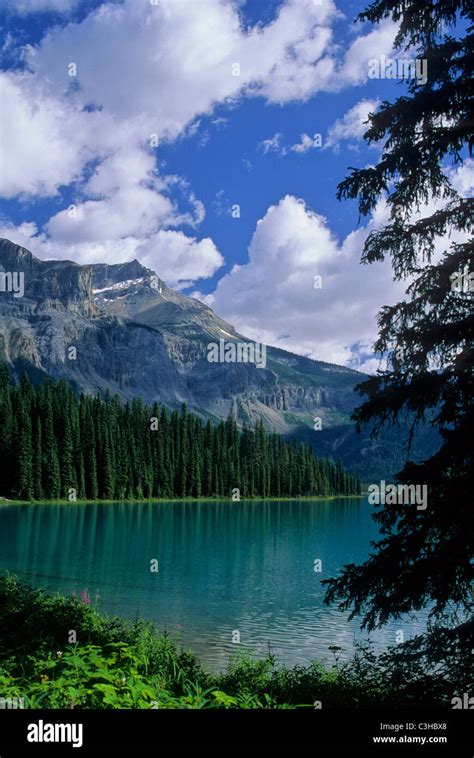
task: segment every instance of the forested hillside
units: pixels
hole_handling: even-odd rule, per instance
[[[342,464],[316,458],[307,445],[292,446],[274,434],[268,434],[260,421],[254,430],[246,427],[240,433],[232,416],[215,427],[187,411],[184,405],[179,413],[158,405],[147,406],[138,398],[127,404],[115,397],[77,396],[64,379],[56,383],[47,379],[40,387],[33,387],[25,374],[19,386],[14,383],[8,367],[4,365],[0,369],[0,416],[2,424],[0,443],[0,496],[27,500],[58,499],[123,499],[127,498],[229,496],[236,487],[242,497],[301,496],[360,493],[360,481],[343,470]]]

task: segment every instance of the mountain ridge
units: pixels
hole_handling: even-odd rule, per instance
[[[1,293],[0,357],[12,364],[30,362],[34,368],[56,378],[67,377],[83,392],[110,391],[126,398],[139,393],[145,400],[159,400],[174,406],[184,401],[195,410],[217,419],[225,417],[231,409],[240,423],[261,417],[268,428],[282,432],[289,431],[306,416],[307,422],[318,410],[326,419],[347,416],[353,404],[353,385],[364,376],[352,370],[317,361],[272,347],[267,347],[267,366],[260,369],[252,364],[210,364],[206,357],[209,341],[225,340],[252,343],[204,304],[168,288],[159,276],[136,260],[121,264],[80,264],[70,261],[43,261],[13,242],[3,239],[0,243],[0,266],[3,271],[22,271],[25,275],[24,298],[15,298],[8,292]],[[76,358],[68,361],[67,355],[72,347]],[[148,381],[142,367],[148,369]]]
[[[360,399],[354,387],[366,378],[364,374],[348,368],[315,360],[270,346],[266,347],[266,366],[262,369],[251,363],[211,363],[208,359],[208,345],[219,341],[252,343],[202,302],[174,291],[153,271],[136,260],[118,264],[95,263],[85,265],[63,260],[42,260],[10,240],[0,239],[0,275],[15,272],[24,274],[24,295],[19,297],[4,288],[0,293],[0,360],[8,363],[19,376],[25,369],[34,382],[44,377],[68,380],[79,393],[101,394],[107,391],[128,401],[139,395],[147,403],[156,401],[175,409],[185,402],[190,410],[216,423],[232,413],[240,427],[245,423],[253,426],[260,418],[267,429],[288,437],[309,440],[315,452],[344,457],[344,443],[350,438],[351,452],[354,447],[350,414]],[[370,455],[370,444],[365,437],[363,459]],[[313,431],[317,419],[322,427],[322,431]],[[358,474],[364,475],[358,460]]]

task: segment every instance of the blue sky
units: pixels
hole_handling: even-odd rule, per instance
[[[43,258],[68,258],[80,262],[141,260],[174,287],[203,300],[246,335],[310,356],[371,370],[375,367],[370,347],[376,332],[375,317],[380,306],[403,295],[402,285],[393,282],[388,263],[370,267],[358,265],[367,233],[388,218],[383,201],[372,218],[359,221],[356,204],[335,200],[336,187],[350,167],[375,163],[381,147],[365,145],[361,137],[367,112],[384,99],[394,99],[406,82],[367,78],[369,60],[391,55],[394,30],[390,20],[377,27],[352,23],[365,4],[354,0],[163,0],[114,0],[0,0],[4,38],[1,79],[2,115],[0,191],[2,197],[0,232]],[[314,276],[322,276],[322,289],[314,288]],[[230,208],[237,204],[241,215],[233,218]]]

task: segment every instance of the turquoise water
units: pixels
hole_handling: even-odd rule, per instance
[[[364,499],[340,499],[324,501],[180,502],[169,503],[62,505],[5,505],[0,507],[0,571],[10,570],[37,586],[79,595],[85,588],[102,611],[132,617],[137,613],[192,647],[210,670],[223,669],[230,655],[240,649],[262,656],[270,649],[282,663],[303,665],[316,657],[334,661],[328,646],[342,646],[341,658],[351,655],[355,639],[360,637],[357,621],[347,622],[347,615],[323,604],[324,589],[320,580],[334,575],[345,563],[362,561],[369,553],[371,540],[377,538],[377,529],[370,517],[371,507]],[[423,628],[422,622],[411,619],[394,623],[372,636],[377,648],[395,643],[395,631],[402,629],[406,639]],[[158,573],[149,571],[152,559],[158,560]],[[322,572],[314,572],[316,559],[322,562]]]

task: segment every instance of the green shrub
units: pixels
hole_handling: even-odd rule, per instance
[[[168,634],[158,632],[152,624],[137,619],[131,621],[109,617],[74,597],[67,598],[31,588],[12,576],[0,577],[0,697],[24,698],[26,707],[61,708],[313,708],[318,700],[326,708],[365,708],[385,706],[389,708],[446,706],[457,690],[468,691],[472,669],[464,660],[453,666],[456,656],[450,655],[449,666],[442,660],[441,649],[450,639],[437,635],[436,665],[430,667],[434,644],[431,638],[419,637],[377,656],[369,644],[360,644],[350,662],[338,663],[339,648],[331,648],[335,655],[335,664],[330,669],[313,660],[308,666],[285,667],[270,654],[261,661],[242,653],[232,658],[225,672],[216,675],[206,672],[194,654],[178,645]],[[77,644],[67,644],[68,634],[73,628],[77,634]]]

